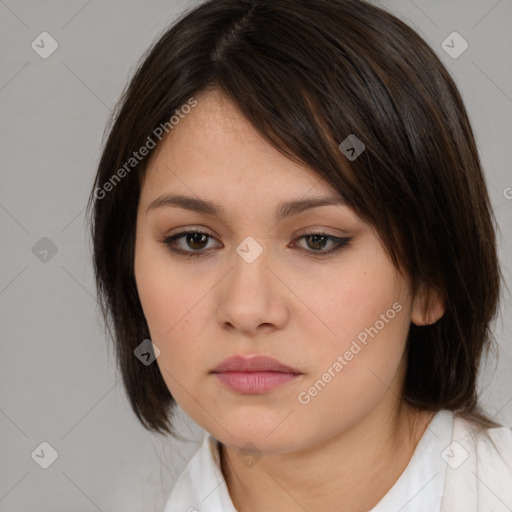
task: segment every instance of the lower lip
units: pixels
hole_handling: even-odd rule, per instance
[[[300,376],[300,374],[267,371],[255,372],[234,372],[229,372],[215,373],[216,377],[227,386],[231,389],[238,392],[248,394],[260,394],[271,390]]]

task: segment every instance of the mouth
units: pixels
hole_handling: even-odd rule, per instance
[[[257,356],[251,357],[235,356],[225,360],[210,372],[224,385],[233,391],[245,394],[260,394],[268,392],[284,384],[300,377],[303,373],[296,369],[286,365],[271,357],[265,356]]]

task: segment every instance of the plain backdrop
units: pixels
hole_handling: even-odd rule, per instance
[[[139,424],[128,405],[101,323],[97,307],[84,210],[98,162],[105,122],[142,53],[156,37],[183,9],[196,4],[179,0],[122,1],[118,0],[0,0],[0,107],[1,111],[0,252],[0,446],[0,511],[63,511],[144,512],[162,511],[172,485],[196,447],[203,431],[180,412],[179,430],[188,441],[180,442],[150,434]],[[500,255],[507,285],[511,284],[512,204],[512,122],[512,0],[384,0],[379,3],[415,28],[429,42],[455,78],[465,100],[476,135],[500,232]],[[498,361],[489,360],[480,379],[484,406],[499,421],[512,426],[512,312],[510,294],[506,291],[495,333],[500,346]],[[444,51],[441,43],[456,30],[469,46],[457,59]],[[48,469],[41,468],[37,456],[43,450],[46,457],[58,456]],[[51,44],[59,46],[47,59],[39,54],[52,49]]]

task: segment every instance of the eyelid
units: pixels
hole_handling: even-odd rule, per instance
[[[348,238],[352,236],[348,231],[339,228],[335,228],[330,226],[321,225],[315,226],[313,225],[306,228],[302,228],[296,233],[295,237],[298,237],[311,234],[315,234],[319,233],[329,236],[340,238]]]
[[[175,229],[177,230],[172,230],[165,236],[168,237],[173,236],[184,233],[193,232],[198,232],[203,233],[215,238],[219,238],[219,235],[209,228],[202,225],[193,224],[195,225],[185,225]]]
[[[336,228],[314,227],[309,227],[299,230],[294,236],[293,240],[306,236],[321,235],[334,238],[351,238],[347,231],[337,230],[342,232],[342,234],[335,234],[326,230],[334,229]],[[191,225],[178,228],[180,231],[171,231],[170,233],[166,234],[164,238],[176,237],[182,234],[192,233],[198,233],[207,235],[212,238],[214,238],[218,241],[219,237],[216,233],[211,231],[211,230],[200,225]]]
[[[300,251],[309,257],[317,258],[327,258],[328,256],[337,252],[351,243],[353,236],[336,236],[326,231],[325,228],[304,228],[308,230],[301,234],[297,234],[292,241],[294,247],[297,247],[297,243],[302,239],[309,237],[318,236],[324,237],[335,246],[326,251],[322,250],[316,251],[298,247]],[[216,236],[212,235],[206,229],[194,227],[183,227],[177,232],[166,236],[163,240],[159,240],[170,252],[188,258],[202,258],[207,257],[212,253],[212,248],[199,250],[185,250],[174,247],[176,241],[188,234],[193,233],[198,233],[218,241]]]
[[[322,234],[326,236],[331,236],[335,238],[351,238],[352,236],[348,231],[328,226],[310,226],[301,229],[293,235],[295,239],[299,237],[307,235]],[[173,230],[165,235],[166,238],[189,232],[196,232],[205,234],[218,240],[220,236],[214,231],[202,225],[188,225],[178,228],[176,232]],[[338,234],[326,231],[328,230],[338,231]]]

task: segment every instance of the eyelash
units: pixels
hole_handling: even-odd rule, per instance
[[[208,236],[210,238],[215,238],[211,235],[199,230],[189,229],[189,230],[178,233],[168,237],[160,241],[168,250],[181,256],[188,258],[199,258],[205,256],[205,251],[184,251],[175,247],[175,241],[189,234],[197,233]],[[333,242],[336,245],[328,251],[315,251],[303,250],[315,257],[325,257],[338,251],[347,246],[351,241],[353,237],[337,237],[321,231],[319,232],[313,232],[302,235],[297,239],[319,236],[324,237]]]

